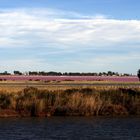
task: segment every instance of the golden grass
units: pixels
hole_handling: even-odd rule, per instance
[[[35,87],[39,89],[49,90],[53,91],[58,90],[65,90],[71,88],[91,88],[99,90],[104,89],[115,89],[120,87],[125,88],[135,87],[135,85],[136,85],[140,84],[139,82],[130,82],[125,83],[117,82],[101,81],[52,81],[45,83],[47,82],[39,81],[0,81],[0,91],[5,91],[10,93],[13,92],[13,93],[16,92],[23,90],[24,88],[31,87],[31,86]],[[95,84],[93,85],[87,85],[85,84]],[[58,84],[62,84],[63,85],[58,85]],[[45,85],[46,84],[48,85]],[[77,85],[78,84],[80,85]],[[140,86],[139,87],[140,89]]]
[[[5,116],[2,114],[3,110],[11,110],[11,112],[15,112],[20,116],[39,116],[70,115],[87,116],[108,115],[140,115],[140,89],[138,88],[133,88],[105,87],[88,87],[68,88],[68,87],[57,89],[54,90],[51,86],[49,90],[47,89],[40,89],[32,87],[28,87],[16,92],[10,91],[0,91],[0,116]]]

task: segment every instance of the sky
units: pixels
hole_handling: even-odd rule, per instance
[[[19,70],[23,72],[28,71],[46,71],[69,72],[97,72],[112,71],[122,73],[129,73],[136,74],[138,69],[140,68],[140,1],[138,0],[62,0],[0,0],[0,71],[7,71],[11,72],[15,70]]]

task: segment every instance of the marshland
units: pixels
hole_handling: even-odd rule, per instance
[[[29,86],[20,88],[14,87],[13,89],[7,86],[7,87],[0,88],[0,117],[39,117],[62,116],[140,116],[140,89],[137,85],[137,87],[133,87],[126,85],[128,86],[70,86],[59,86],[55,87],[51,86],[43,86],[43,88],[39,87],[33,87]]]

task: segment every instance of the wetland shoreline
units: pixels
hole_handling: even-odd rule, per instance
[[[140,88],[136,87],[135,88],[129,87],[76,87],[78,88],[69,87],[62,89],[60,88],[56,89],[52,89],[48,89],[50,90],[33,87],[26,87],[26,88],[16,91],[12,91],[0,90],[0,117],[39,117],[62,116],[115,116],[140,116]]]

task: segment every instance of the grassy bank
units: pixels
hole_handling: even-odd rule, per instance
[[[133,89],[127,88],[77,88],[73,88],[62,90],[43,90],[31,87],[28,87],[23,90],[13,93],[12,91],[11,93],[6,91],[0,91],[0,117],[6,117],[15,116],[19,117],[21,116],[25,117],[30,116],[41,116],[45,117],[50,116],[105,116],[117,116],[140,115],[140,89],[138,88]]]

